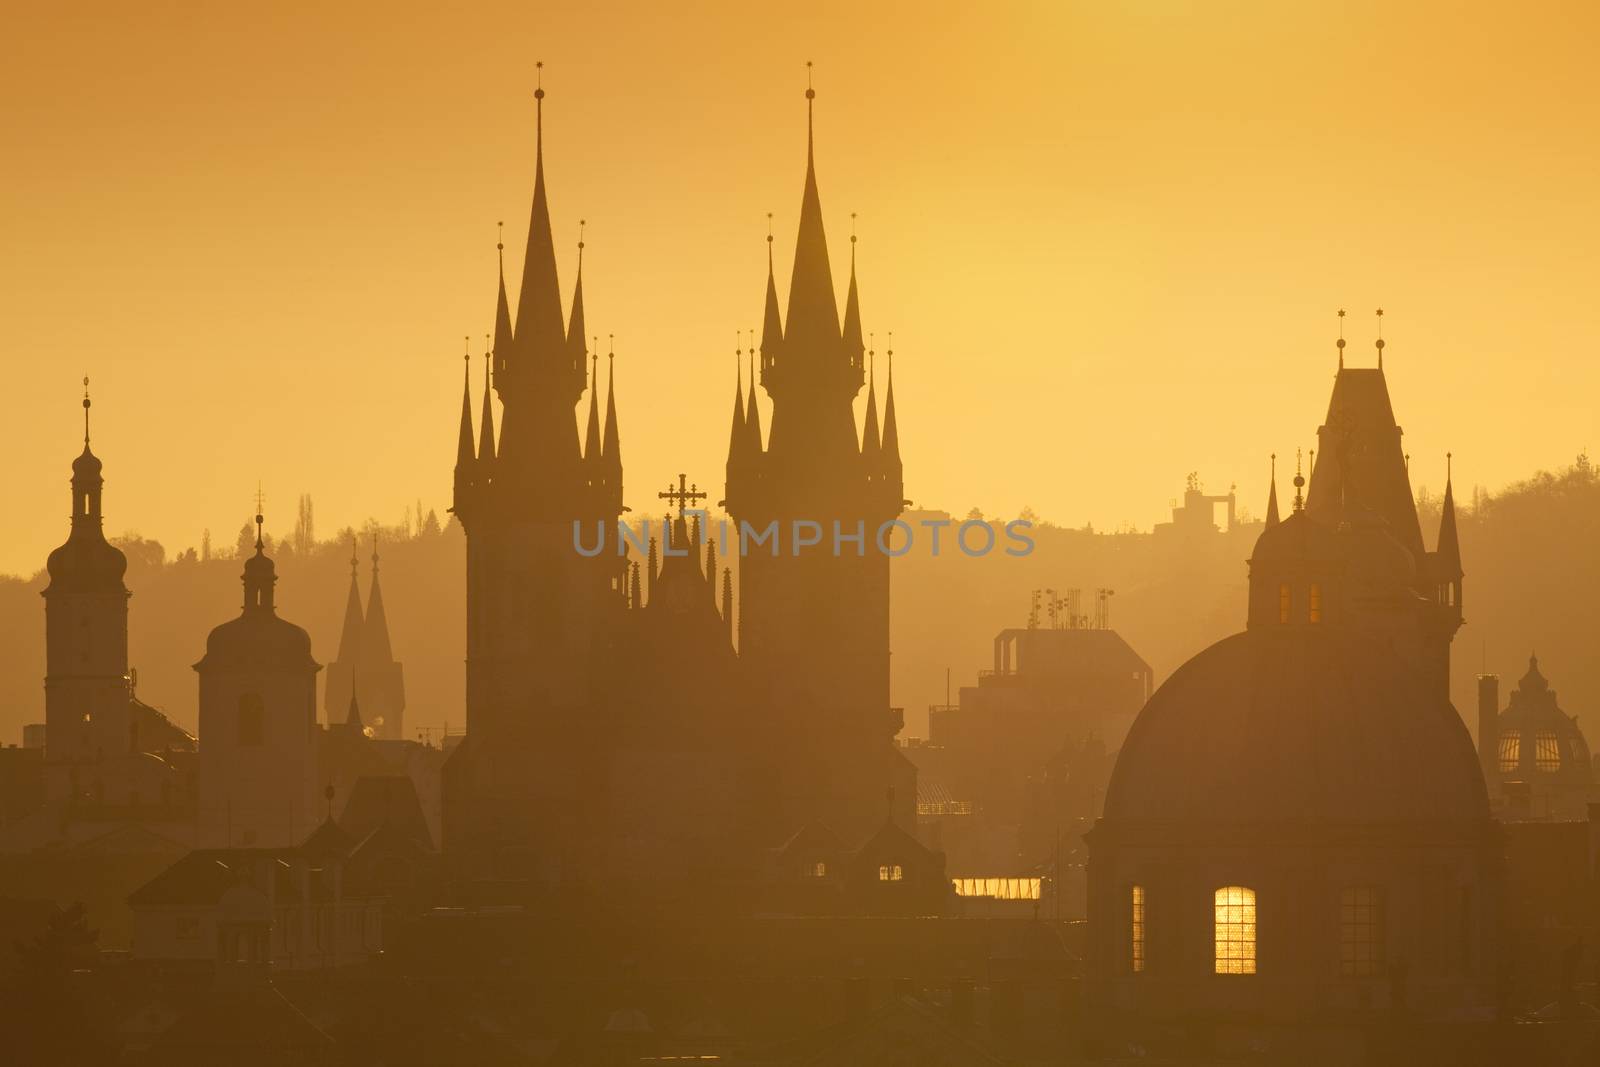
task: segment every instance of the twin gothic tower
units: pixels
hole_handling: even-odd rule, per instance
[[[723,504],[736,524],[781,529],[782,551],[755,547],[739,559],[738,653],[733,653],[731,571],[723,571],[718,619],[715,540],[680,520],[662,566],[653,540],[645,569],[614,552],[616,523],[625,510],[618,415],[609,359],[602,422],[598,356],[586,343],[581,256],[569,311],[563,314],[543,165],[541,88],[533,207],[514,321],[501,268],[493,345],[475,429],[469,364],[460,417],[453,510],[467,533],[467,735],[446,767],[445,844],[464,869],[482,877],[572,879],[595,872],[603,842],[647,837],[636,811],[648,807],[667,838],[687,830],[673,823],[673,805],[683,803],[681,823],[723,819],[721,849],[754,855],[818,820],[847,840],[863,840],[881,826],[906,767],[891,743],[898,726],[889,707],[889,559],[874,543],[877,529],[902,511],[903,488],[891,369],[881,418],[865,352],[854,259],[841,323],[823,224],[808,114],[806,173],[787,315],[781,315],[770,249],[758,377],[736,393]],[[865,537],[833,552],[831,537],[799,555],[791,552],[789,529],[798,520]],[[673,797],[631,806],[627,796],[658,774]],[[605,550],[594,556],[577,551],[574,532],[598,527],[608,530]],[[898,790],[897,819],[911,826],[915,787]],[[763,440],[756,381],[771,398],[771,433]],[[685,777],[722,795],[682,801]],[[866,423],[858,437],[852,402],[868,387]],[[575,411],[587,391],[589,400],[581,438]],[[491,388],[503,405],[496,436]]]

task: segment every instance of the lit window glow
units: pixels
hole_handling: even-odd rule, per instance
[[[1501,773],[1506,774],[1514,773],[1519,769],[1520,761],[1520,731],[1511,730],[1501,735],[1498,747],[1498,760]]]
[[[903,869],[901,865],[896,864],[894,865],[884,865],[879,867],[879,877],[880,881],[901,881],[903,878]]]
[[[1000,900],[1040,900],[1042,879],[1038,877],[970,877],[953,879],[952,884],[957,895],[961,897],[990,898]]]
[[[1558,771],[1561,765],[1561,756],[1559,740],[1553,731],[1538,731],[1535,736],[1535,764],[1537,771],[1551,773]]]
[[[1131,949],[1131,968],[1134,973],[1142,973],[1145,968],[1145,939],[1146,935],[1145,918],[1145,890],[1143,886],[1135,885],[1131,887],[1131,918],[1130,927]]]
[[[948,800],[931,800],[929,801],[919,801],[917,805],[917,815],[922,816],[936,816],[969,815],[973,813],[973,805],[971,801]]]
[[[1256,895],[1254,889],[1238,886],[1228,886],[1216,890],[1214,896],[1214,944],[1215,974],[1256,974]]]
[[[1383,958],[1383,912],[1381,891],[1374,887],[1348,887],[1341,890],[1340,909],[1340,974],[1349,977],[1370,977],[1381,973]]]
[[[1313,624],[1322,622],[1322,595],[1319,583],[1311,583],[1309,588],[1308,601],[1308,621]]]
[[[825,861],[818,860],[812,865],[808,872],[809,876],[815,878],[825,878],[827,875],[827,866]]]
[[[1292,598],[1289,583],[1281,583],[1279,590],[1279,620],[1282,625],[1290,622]]]

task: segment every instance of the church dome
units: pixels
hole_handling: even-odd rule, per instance
[[[1300,565],[1307,563],[1331,563],[1341,558],[1343,546],[1337,534],[1322,523],[1314,521],[1307,512],[1298,509],[1286,519],[1268,528],[1258,537],[1250,559],[1252,568],[1267,567],[1289,563]]]
[[[127,566],[127,559],[123,552],[106,541],[98,529],[75,529],[65,543],[50,553],[47,559],[47,571],[50,577],[50,590],[64,592],[123,592],[122,582]]]
[[[1503,778],[1586,785],[1594,779],[1589,746],[1575,718],[1560,708],[1555,692],[1539,668],[1537,656],[1530,656],[1529,668],[1511,695],[1508,707],[1500,714],[1496,731]]]
[[[1429,697],[1424,683],[1383,644],[1336,625],[1258,629],[1224,639],[1186,663],[1157,691],[1138,716],[1116,762],[1104,805],[1106,822],[1212,826],[1309,821],[1327,823],[1433,823],[1487,820],[1487,797],[1472,744],[1462,721],[1447,700]]]
[[[205,656],[196,666],[196,670],[268,670],[316,667],[311,651],[309,634],[302,628],[269,612],[247,611],[239,617],[215,627],[208,636]]]
[[[102,464],[98,457],[94,455],[86,443],[82,453],[73,461],[72,468],[74,481],[100,479],[102,474]]]

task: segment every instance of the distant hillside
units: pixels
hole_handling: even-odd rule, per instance
[[[892,699],[907,709],[908,733],[924,734],[926,705],[943,702],[947,667],[954,687],[973,684],[978,670],[990,666],[992,639],[1001,628],[1026,626],[1031,589],[1081,590],[1081,612],[1093,614],[1096,589],[1111,588],[1110,620],[1163,679],[1193,653],[1244,625],[1246,561],[1260,525],[1199,539],[1124,532],[1106,534],[1041,525],[1034,530],[1037,549],[1022,559],[996,552],[974,559],[948,548],[934,559],[923,544],[892,567]],[[1464,603],[1468,621],[1455,643],[1453,691],[1457,706],[1472,725],[1477,675],[1483,662],[1513,686],[1534,649],[1565,706],[1600,742],[1600,659],[1593,651],[1600,634],[1600,476],[1585,456],[1575,464],[1457,504],[1466,574]],[[380,530],[384,592],[396,656],[405,664],[408,728],[464,723],[464,540],[459,525],[430,522],[415,530]],[[240,600],[238,547],[208,559],[191,550],[171,560],[158,543],[131,537],[119,542],[129,557],[131,657],[139,672],[139,695],[193,729],[197,686],[190,666],[201,657],[208,630],[238,613]],[[310,632],[315,656],[324,663],[334,657],[348,580],[349,531],[327,542],[300,535],[275,545],[280,612]],[[0,741],[18,742],[22,723],[43,720],[43,573],[0,582]],[[1439,502],[1423,491],[1418,502],[1430,545],[1437,528]],[[360,547],[363,596],[369,577],[370,525]]]

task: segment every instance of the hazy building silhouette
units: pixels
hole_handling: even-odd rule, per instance
[[[316,715],[316,673],[322,668],[313,658],[307,631],[277,616],[274,603],[275,567],[265,552],[261,534],[262,516],[257,513],[256,553],[245,560],[242,577],[244,600],[240,616],[214,628],[207,640],[205,655],[194,667],[199,676],[201,842],[213,847],[293,847],[317,820],[318,725]]]
[[[371,580],[365,610],[361,605],[356,550],[352,542],[351,577],[336,659],[327,665],[324,687],[324,713],[329,726],[346,721],[353,696],[359,696],[363,724],[373,737],[391,740],[404,738],[405,693],[402,663],[395,661],[379,576],[379,551],[374,537]]]
[[[1092,971],[1100,1004],[1152,1017],[1305,1018],[1375,1006],[1442,1014],[1488,1003],[1496,971],[1500,847],[1470,739],[1448,696],[1448,644],[1461,620],[1461,570],[1449,489],[1437,550],[1425,551],[1383,371],[1344,368],[1341,360],[1307,498],[1298,473],[1292,514],[1267,524],[1249,560],[1248,628],[1195,656],[1159,688],[1135,721],[1114,767],[1102,818],[1089,836]]]
[[[892,744],[902,722],[889,705],[889,556],[875,544],[880,526],[900,514],[905,502],[890,361],[881,423],[864,339],[852,237],[851,273],[842,323],[837,306],[816,175],[811,112],[815,93],[808,89],[807,155],[799,225],[786,314],[781,315],[770,241],[759,365],[742,412],[736,403],[726,469],[726,509],[741,526],[760,532],[773,525],[779,542],[772,549],[748,546],[740,561],[739,651],[747,676],[766,717],[769,745],[781,758],[770,768],[779,797],[780,841],[812,819],[823,819],[848,842],[862,841],[881,823],[885,788],[914,776]],[[755,393],[757,380],[772,400],[771,431],[764,443]],[[806,550],[792,544],[797,523],[817,523],[820,543]],[[913,830],[915,789],[902,789],[897,821]],[[852,402],[865,384],[868,388],[866,422],[858,439]]]
[[[1575,716],[1567,714],[1557,703],[1556,694],[1539,668],[1538,656],[1530,656],[1529,666],[1503,711],[1498,708],[1499,678],[1491,674],[1479,678],[1479,757],[1499,816],[1509,819],[1587,820],[1590,800],[1594,798],[1594,771],[1590,748]]]

